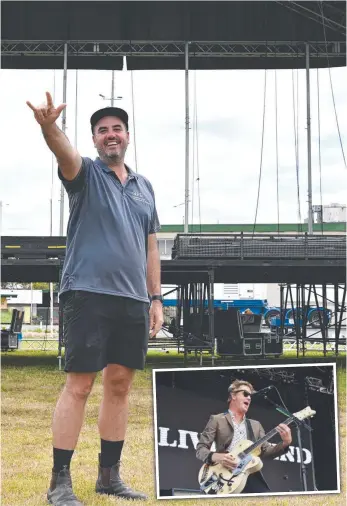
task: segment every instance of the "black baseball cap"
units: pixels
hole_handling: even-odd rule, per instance
[[[128,114],[123,109],[114,107],[107,107],[94,112],[90,119],[92,133],[94,133],[94,127],[98,121],[104,117],[109,116],[114,116],[120,119],[125,125],[127,130],[128,130]]]

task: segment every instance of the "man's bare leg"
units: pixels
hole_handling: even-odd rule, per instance
[[[128,417],[128,398],[133,379],[135,374],[135,370],[116,364],[110,364],[103,370],[103,399],[100,407],[99,420],[99,430],[101,439],[108,441],[124,441]]]
[[[68,373],[65,386],[57,403],[53,417],[53,456],[54,462],[51,481],[47,496],[48,502],[53,505],[63,504],[70,506],[82,506],[82,504],[73,493],[69,467],[73,452],[77,443],[84,416],[84,411],[87,399],[92,388],[96,373]]]
[[[135,370],[116,364],[110,364],[104,369],[103,376],[103,397],[100,409],[99,418],[99,429],[101,440],[101,448],[99,472],[98,479],[96,485],[96,492],[103,494],[108,494],[129,499],[146,499],[145,495],[139,492],[136,492],[125,485],[119,475],[120,458],[125,436],[128,418],[128,398],[135,372]]]
[[[91,391],[96,375],[96,373],[67,373],[66,383],[58,401],[54,412],[52,428],[53,432],[53,447],[68,450],[74,450],[78,440],[83,421],[86,402]]]

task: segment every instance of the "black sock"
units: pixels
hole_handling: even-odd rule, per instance
[[[53,448],[53,462],[54,460],[53,468],[54,472],[58,473],[62,470],[65,465],[69,470],[72,456],[74,452],[74,450],[68,450]]]
[[[101,467],[111,467],[117,463],[120,459],[121,454],[124,442],[125,441],[109,441],[101,439],[101,450],[100,463]]]

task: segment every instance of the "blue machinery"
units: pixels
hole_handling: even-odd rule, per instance
[[[244,299],[228,300],[214,299],[214,308],[225,310],[231,307],[236,308],[242,313],[248,309],[254,314],[262,315],[267,326],[276,327],[281,327],[281,307],[269,306],[266,299]],[[332,315],[332,311],[322,306],[312,306],[307,309],[307,323],[314,328],[320,328],[318,313],[324,314],[325,312],[327,321],[330,322]],[[284,327],[294,327],[294,313],[297,314],[299,309],[295,308],[297,307],[283,308],[284,314]],[[177,299],[171,298],[170,299],[164,298],[163,307],[177,307]],[[207,309],[208,305],[208,300],[204,300],[204,305]],[[190,301],[190,305],[192,306],[196,305],[196,301]],[[299,314],[302,314],[302,309],[300,307]]]

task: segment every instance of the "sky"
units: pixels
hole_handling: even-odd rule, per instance
[[[189,223],[254,223],[255,218],[261,155],[265,70],[260,70],[190,71],[190,198]],[[0,197],[2,204],[2,235],[50,235],[50,198],[53,203],[53,235],[59,235],[60,182],[57,177],[56,163],[25,100],[37,105],[45,99],[45,91],[51,91],[56,106],[63,102],[63,71],[1,70],[0,105],[3,120],[0,125],[1,142]],[[148,178],[154,187],[159,218],[162,224],[183,224],[184,216],[185,146],[185,120],[184,71],[132,71],[134,98],[132,101],[131,71],[115,71],[115,95],[123,98],[114,103],[130,112],[130,142],[125,163]],[[297,119],[301,222],[307,217],[307,162],[306,83],[305,70],[277,70],[277,84],[279,215],[281,223],[298,223],[298,212],[294,112]],[[83,156],[95,158],[97,154],[92,143],[89,119],[94,111],[111,103],[98,95],[111,96],[111,71],[78,71],[76,88],[76,70],[69,70],[67,80],[67,136]],[[328,69],[319,69],[320,134],[322,187],[322,204],[345,203],[346,171],[337,129]],[[276,130],[275,70],[266,72],[266,100],[261,185],[256,223],[277,223]],[[310,70],[311,110],[313,204],[320,204],[319,145],[317,83],[317,70]],[[332,68],[331,75],[335,102],[344,151],[347,157],[347,119],[346,68]],[[65,230],[68,218],[68,199],[65,193]],[[296,100],[293,107],[293,81]],[[136,149],[137,168],[135,162],[135,143]]]

